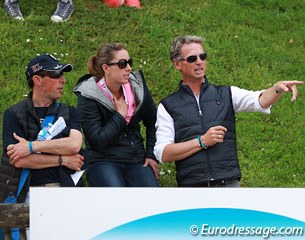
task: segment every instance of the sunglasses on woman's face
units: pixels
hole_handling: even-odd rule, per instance
[[[128,59],[130,60],[122,59],[121,58],[118,62],[106,64],[110,66],[113,65],[118,65],[119,68],[122,69],[126,68],[128,63],[131,68],[132,66],[132,58]]]
[[[63,75],[63,71],[43,71],[43,72],[36,74],[42,77],[46,77],[47,76],[53,79],[58,79],[62,77]]]
[[[184,58],[179,59],[182,61],[186,60],[188,63],[193,63],[197,61],[197,55],[192,55],[188,56],[186,59]],[[207,53],[204,52],[198,55],[201,61],[202,61],[206,60],[207,56]]]

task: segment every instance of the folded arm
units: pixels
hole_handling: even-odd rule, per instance
[[[52,140],[40,141],[33,141],[31,148],[29,141],[28,141],[14,133],[14,138],[19,142],[15,144],[10,144],[7,148],[7,153],[10,158],[17,159],[26,157],[30,155],[32,149],[32,152],[39,152],[58,155],[71,155],[76,154],[80,151],[82,143],[82,135],[80,131],[73,129],[71,129],[68,137],[61,138]]]
[[[18,168],[42,169],[50,167],[53,167],[64,166],[72,170],[76,171],[80,171],[84,163],[84,158],[83,156],[79,154],[69,155],[62,156],[62,163],[60,163],[59,159],[59,155],[41,154],[32,154],[22,158],[14,158],[10,157],[10,161],[9,159],[10,164]]]

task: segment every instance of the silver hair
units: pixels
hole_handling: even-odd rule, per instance
[[[193,43],[197,43],[202,45],[203,41],[201,37],[197,36],[187,35],[183,36],[177,36],[173,41],[170,51],[170,58],[172,62],[175,59],[180,59],[181,57],[181,49],[182,45],[187,44]]]

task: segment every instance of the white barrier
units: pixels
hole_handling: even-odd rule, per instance
[[[247,237],[251,239],[305,239],[305,189],[259,188],[30,188],[30,228],[31,240],[84,240],[89,239],[100,240],[169,240],[236,239]]]

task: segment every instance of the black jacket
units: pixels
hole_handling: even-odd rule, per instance
[[[146,157],[154,159],[153,149],[155,141],[156,106],[150,94],[141,72],[135,72],[130,75],[130,81],[134,95],[136,104],[136,110],[128,124],[123,116],[116,111],[113,105],[109,100],[99,89],[96,82],[100,79],[87,75],[80,79],[74,91],[78,96],[78,108],[81,114],[81,122],[86,144],[87,152],[90,162],[101,161],[106,161],[122,163],[143,163]],[[146,129],[146,147],[144,147],[144,142],[141,133],[141,123],[142,121]]]

